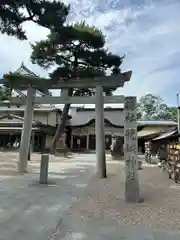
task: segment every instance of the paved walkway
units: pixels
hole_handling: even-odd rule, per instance
[[[180,206],[179,202],[180,196],[180,186],[174,183],[168,179],[168,175],[164,172],[160,172],[160,169],[154,166],[147,166],[140,173],[140,185],[141,195],[144,199],[144,203],[133,204],[124,202],[124,167],[122,163],[116,162],[109,163],[108,164],[108,171],[109,175],[107,179],[102,179],[100,180],[95,177],[89,182],[88,186],[81,196],[67,212],[63,222],[58,226],[51,239],[56,240],[110,240],[108,239],[117,240],[117,239],[124,240],[180,240]]]
[[[82,219],[75,217],[70,217],[64,218],[64,220],[59,227],[54,235],[48,240],[106,240],[180,240],[180,232],[174,231],[168,231],[161,229],[156,229],[146,228],[135,226],[122,226],[117,223],[117,221],[109,220],[86,219]]]
[[[14,153],[8,155],[7,153],[0,153],[0,165],[4,170],[0,169],[0,240],[45,240],[51,235],[57,224],[57,223],[62,221],[65,212],[73,203],[85,187],[94,173],[95,162],[95,158],[93,154],[84,155],[82,154],[72,158],[66,159],[51,159],[49,174],[50,181],[48,186],[38,185],[39,171],[39,156],[37,155],[33,156],[33,160],[31,161],[29,169],[30,173],[19,176],[15,174],[16,156]],[[8,170],[14,172],[14,176],[8,174]],[[6,164],[5,158],[7,158],[7,162]]]
[[[124,200],[124,170],[122,162],[108,161],[108,178],[100,180],[93,176],[95,168],[95,154],[81,154],[69,159],[59,158],[52,158],[49,171],[49,186],[38,185],[40,156],[33,154],[31,163],[29,161],[29,173],[21,176],[16,174],[17,155],[13,153],[0,153],[0,240],[108,240],[173,240],[180,240],[180,207],[179,203],[180,195],[180,186],[174,184],[170,181],[165,173],[161,173],[157,167],[147,165],[140,175],[141,193],[145,200],[142,204],[126,204]]]

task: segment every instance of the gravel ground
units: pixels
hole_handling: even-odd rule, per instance
[[[94,177],[90,182],[83,194],[69,210],[67,215],[83,219],[94,219],[98,220],[102,219],[109,220],[117,220],[119,225],[129,225],[154,228],[155,229],[176,230],[180,230],[180,206],[179,202],[180,196],[180,186],[168,179],[167,173],[161,172],[159,168],[146,165],[142,171],[140,171],[140,185],[141,195],[145,202],[136,204],[129,203],[125,203],[124,198],[124,166],[116,161],[108,163],[108,178],[99,180]]]
[[[18,161],[18,157],[19,153],[17,152],[0,152],[0,177],[2,176],[6,176],[10,178],[14,176],[19,175],[17,171]],[[40,168],[40,166],[41,154],[38,154],[35,153],[31,154],[31,161],[28,161],[28,172],[31,173],[35,173],[39,172]],[[56,157],[51,155],[50,158],[50,164],[49,169],[50,171],[52,166],[58,162],[61,162],[61,166],[67,162],[67,161],[72,158],[67,158],[62,156],[58,156]],[[72,157],[74,157],[77,155],[73,154]]]

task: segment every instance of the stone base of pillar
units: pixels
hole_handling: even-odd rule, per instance
[[[143,201],[141,197],[140,199],[139,188],[139,181],[134,179],[135,180],[126,180],[125,185],[125,201],[135,203],[141,202]]]
[[[23,175],[28,173],[28,170],[20,169],[18,166],[17,171],[19,175]]]

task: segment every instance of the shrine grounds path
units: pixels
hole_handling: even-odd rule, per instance
[[[55,157],[57,158],[51,157],[49,167],[49,185],[38,185],[40,162],[40,155],[36,154],[32,154],[32,161],[29,161],[28,174],[22,175],[17,175],[16,170],[18,153],[12,153],[0,152],[0,240],[46,240],[53,232],[58,222],[61,222],[66,211],[81,193],[94,173],[95,167],[95,158],[93,154],[85,155],[75,155],[71,158]]]
[[[169,180],[167,174],[155,166],[144,165],[144,169],[140,173],[140,183],[141,195],[144,199],[144,203],[134,204],[129,204],[124,202],[124,167],[122,162],[110,160],[108,155],[108,178],[99,180],[94,174],[95,170],[95,154],[87,154],[75,155],[71,158],[67,159],[60,157],[55,158],[51,156],[49,174],[49,185],[46,186],[38,184],[39,172],[40,154],[33,154],[32,159],[29,163],[29,173],[24,175],[16,175],[17,153],[0,153],[0,240],[103,240],[118,240],[180,240],[180,186],[175,184]]]
[[[51,239],[56,240],[70,240],[74,239],[83,240],[152,240],[180,240],[180,186],[175,184],[168,179],[167,173],[163,172],[155,165],[144,165],[144,169],[140,173],[140,183],[141,195],[144,199],[144,202],[135,204],[125,203],[124,198],[124,167],[122,163],[115,161],[108,161],[108,178],[99,180],[95,176],[91,180],[81,196],[68,210],[63,222],[58,226]]]

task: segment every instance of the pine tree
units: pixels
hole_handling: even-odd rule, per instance
[[[26,40],[27,36],[25,31],[22,27],[22,24],[28,21],[34,22],[43,27],[53,30],[57,31],[64,23],[69,12],[70,7],[61,2],[54,0],[53,1],[47,0],[0,0],[0,33],[6,34],[10,36],[14,36],[21,40]]]
[[[58,31],[59,28],[61,28],[65,21],[70,9],[69,5],[65,5],[65,4],[56,0],[51,1],[49,0],[0,0],[0,32],[9,36],[13,36],[20,40],[27,40],[27,35],[25,29],[23,29],[23,23],[30,21],[35,23],[50,30]],[[5,97],[4,93],[2,99],[7,100],[3,98]],[[10,87],[9,89],[6,91],[10,91]]]
[[[8,87],[2,86],[0,86],[0,103],[1,103],[6,100],[10,100],[11,96],[12,89]]]
[[[120,66],[122,62],[123,58],[113,54],[107,51],[104,46],[105,44],[105,38],[101,31],[82,22],[83,23],[77,23],[73,25],[65,26],[61,28],[60,32],[51,31],[50,35],[44,40],[32,45],[33,50],[31,58],[32,62],[41,66],[47,69],[56,66],[56,68],[50,75],[51,79],[59,79],[60,77],[64,77],[68,80],[70,78],[84,78],[84,82],[88,78],[100,76],[105,76],[108,71],[110,75],[120,74]],[[58,127],[54,138],[52,143],[51,152],[54,152],[56,147],[57,142],[61,136],[64,131],[67,119],[68,119],[68,113],[70,108],[70,104],[65,104],[62,115],[61,122]],[[94,94],[94,89],[85,88],[83,89],[69,89],[69,96],[80,96],[87,95],[89,96]],[[109,95],[114,89],[104,88],[104,92]]]
[[[22,28],[23,23],[30,21],[35,23],[50,30],[50,34],[46,40],[35,43],[37,44],[32,45],[33,51],[31,58],[32,62],[36,63],[45,68],[49,68],[52,66],[57,66],[56,70],[50,74],[52,79],[57,79],[63,76],[67,78],[72,78],[77,77],[82,78],[100,76],[104,76],[108,74],[120,74],[120,68],[123,58],[108,52],[105,48],[105,38],[100,30],[89,26],[84,23],[77,24],[70,26],[64,25],[70,9],[70,6],[56,0],[51,1],[47,0],[1,0],[0,7],[0,32],[17,38],[21,40],[26,40],[27,38],[26,31]],[[63,111],[61,124],[58,126],[52,146],[52,151],[54,151],[57,141],[63,132],[70,106],[71,105],[65,105]],[[69,89],[69,95],[90,95],[94,94],[94,89]],[[109,89],[107,88],[103,91],[110,95],[114,89]]]

